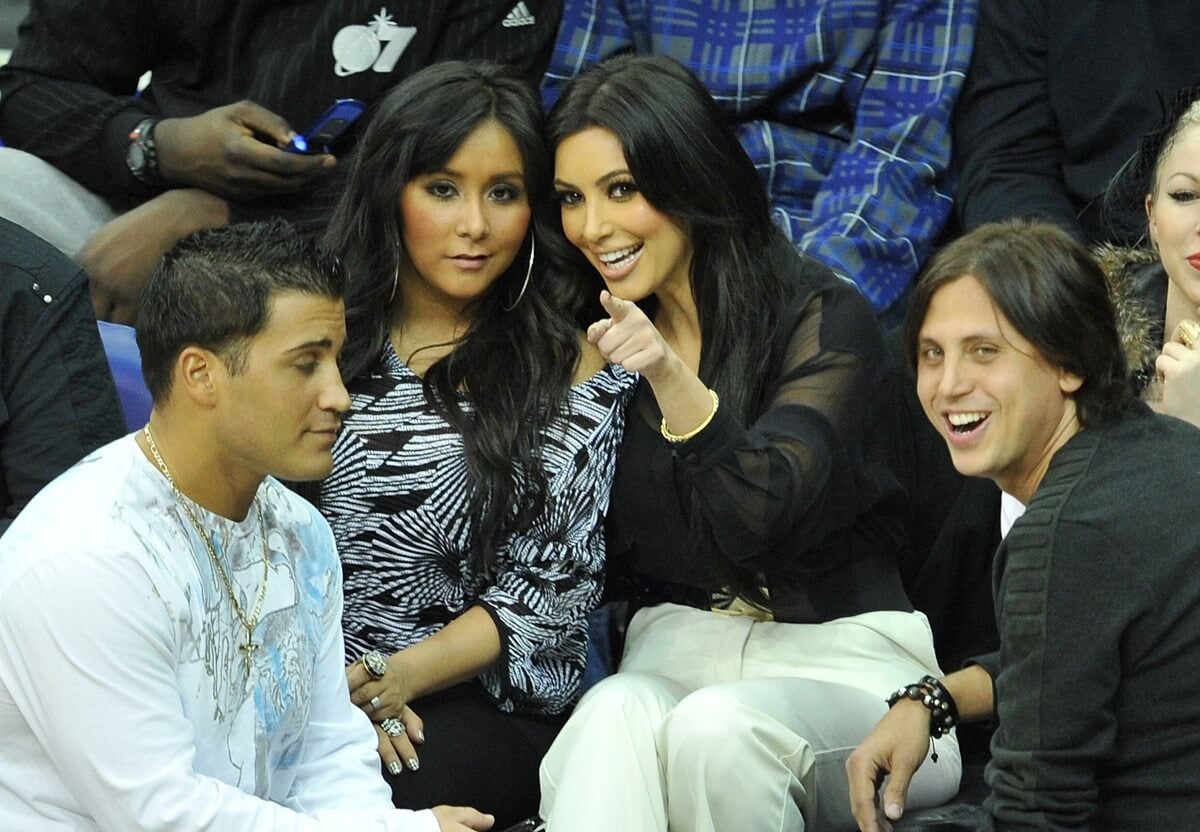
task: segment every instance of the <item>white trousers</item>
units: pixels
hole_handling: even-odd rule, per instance
[[[928,674],[940,675],[926,618],[919,612],[878,611],[815,625],[763,622],[670,604],[640,610],[631,623],[620,670],[591,689],[582,699],[540,766],[541,812],[550,832],[835,832],[854,829],[844,765],[848,755],[887,710],[885,698],[898,687]],[[962,765],[955,735],[937,741],[938,762],[923,765],[911,784],[908,806],[915,808],[943,803],[957,792]]]
[[[29,153],[12,148],[0,146],[0,216],[30,231],[70,256],[74,256],[94,232],[118,215],[103,198],[85,188],[52,165]]]

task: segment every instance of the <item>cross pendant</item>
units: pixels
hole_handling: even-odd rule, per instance
[[[258,649],[259,645],[253,642],[248,634],[246,643],[239,646],[239,650],[243,652],[246,665],[247,675],[251,670],[252,659],[254,652]]]

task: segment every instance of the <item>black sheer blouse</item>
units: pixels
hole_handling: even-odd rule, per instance
[[[721,588],[709,551],[760,577],[776,621],[813,623],[879,609],[912,610],[897,573],[896,556],[905,545],[902,492],[889,462],[894,445],[895,379],[873,311],[855,287],[812,259],[795,258],[795,292],[774,333],[760,333],[747,321],[746,337],[760,337],[769,353],[772,379],[754,422],[744,427],[727,408],[721,407],[708,427],[691,440],[672,446],[659,434],[660,411],[647,382],[640,382],[631,406],[618,463],[608,523],[610,584],[614,594],[628,594],[637,607],[666,600],[707,608]],[[696,546],[692,526],[697,521],[696,532],[707,535],[714,546]]]

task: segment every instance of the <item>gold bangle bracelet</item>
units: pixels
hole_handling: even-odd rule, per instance
[[[719,407],[719,396],[713,389],[707,388],[713,403],[712,409],[702,423],[687,433],[678,435],[671,433],[667,425],[665,416],[661,419],[660,432],[664,439],[671,443],[681,443],[694,437],[707,427],[714,417]]]

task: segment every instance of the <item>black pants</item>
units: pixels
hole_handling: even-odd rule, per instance
[[[471,806],[496,816],[495,829],[502,829],[537,812],[539,800],[538,765],[567,718],[563,716],[535,716],[502,712],[490,701],[476,682],[468,682],[413,702],[411,706],[424,722],[425,742],[415,746],[421,765],[416,772],[406,769],[398,776],[383,773],[392,789],[394,805],[401,808],[422,809],[442,804]]]

